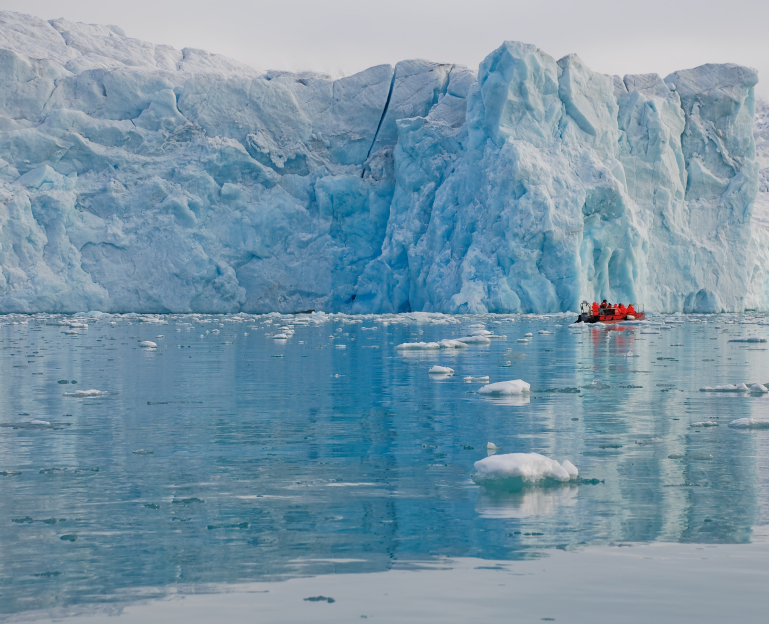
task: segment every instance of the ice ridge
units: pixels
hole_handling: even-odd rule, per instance
[[[659,312],[714,312],[769,308],[769,254],[766,107],[754,100],[755,70],[735,65],[707,65],[661,77],[655,74],[619,77],[594,73],[575,54],[556,60],[529,43],[505,42],[485,59],[476,72],[458,65],[412,60],[376,67],[336,80],[322,74],[257,70],[221,56],[194,49],[178,50],[129,38],[119,27],[90,25],[0,11],[0,312],[293,312],[311,310],[374,313],[417,311],[451,313],[574,311],[582,299],[639,302]]]

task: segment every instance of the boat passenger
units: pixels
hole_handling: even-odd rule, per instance
[[[598,316],[599,312],[599,307],[598,303],[594,301],[591,308],[592,312],[592,316]]]
[[[621,303],[619,303],[618,305],[617,303],[618,312],[620,315],[624,315],[628,312],[625,311],[627,310],[625,306]]]
[[[631,303],[626,310],[626,314],[634,315],[636,314],[636,310],[634,308],[633,304]]]

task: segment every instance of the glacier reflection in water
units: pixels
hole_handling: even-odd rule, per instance
[[[289,316],[0,316],[0,613],[144,597],[147,587],[278,579],[326,571],[331,558],[338,573],[378,571],[440,556],[510,560],[540,556],[549,550],[623,542],[749,543],[753,526],[767,524],[768,431],[730,429],[730,420],[768,415],[769,396],[746,393],[702,393],[701,386],[769,381],[769,359],[763,343],[729,341],[747,335],[769,335],[764,316],[654,317],[655,326],[572,329],[572,315],[451,317],[425,314],[359,317],[318,314]],[[512,493],[484,490],[470,480],[474,462],[486,456],[489,440],[500,452],[536,452],[578,466],[582,480],[577,484]],[[479,324],[503,337],[457,349],[397,351],[397,344],[455,339],[476,331]],[[488,376],[491,382],[521,378],[532,384],[529,396],[494,399],[477,394],[481,385],[462,378]],[[454,368],[453,377],[428,375],[433,364]]]

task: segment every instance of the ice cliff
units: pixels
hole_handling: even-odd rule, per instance
[[[150,44],[127,37],[120,29],[0,13],[0,311],[256,312],[317,310],[355,312],[538,312],[575,310],[582,298],[642,302],[649,310],[713,312],[769,307],[769,175],[753,140],[755,71],[735,65],[707,65],[661,77],[654,74],[613,77],[592,72],[575,54],[556,60],[532,45],[506,41],[481,63],[478,72],[456,65],[414,60],[379,66],[339,80],[312,73],[263,72],[203,51]],[[764,111],[761,144],[769,151],[769,116]]]

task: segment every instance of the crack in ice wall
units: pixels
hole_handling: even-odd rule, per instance
[[[718,311],[769,307],[767,190],[757,184],[765,178],[767,138],[759,132],[758,160],[753,135],[755,71],[734,65],[710,65],[669,75],[609,76],[593,72],[574,54],[557,61],[534,46],[508,41],[483,60],[478,73],[456,65],[414,60],[380,66],[337,80],[316,73],[261,72],[205,51],[157,46],[126,37],[120,29],[0,12],[0,311],[287,312],[311,309],[334,311],[544,312],[575,309],[581,299],[635,300],[656,311]],[[757,130],[767,114],[759,107]]]

